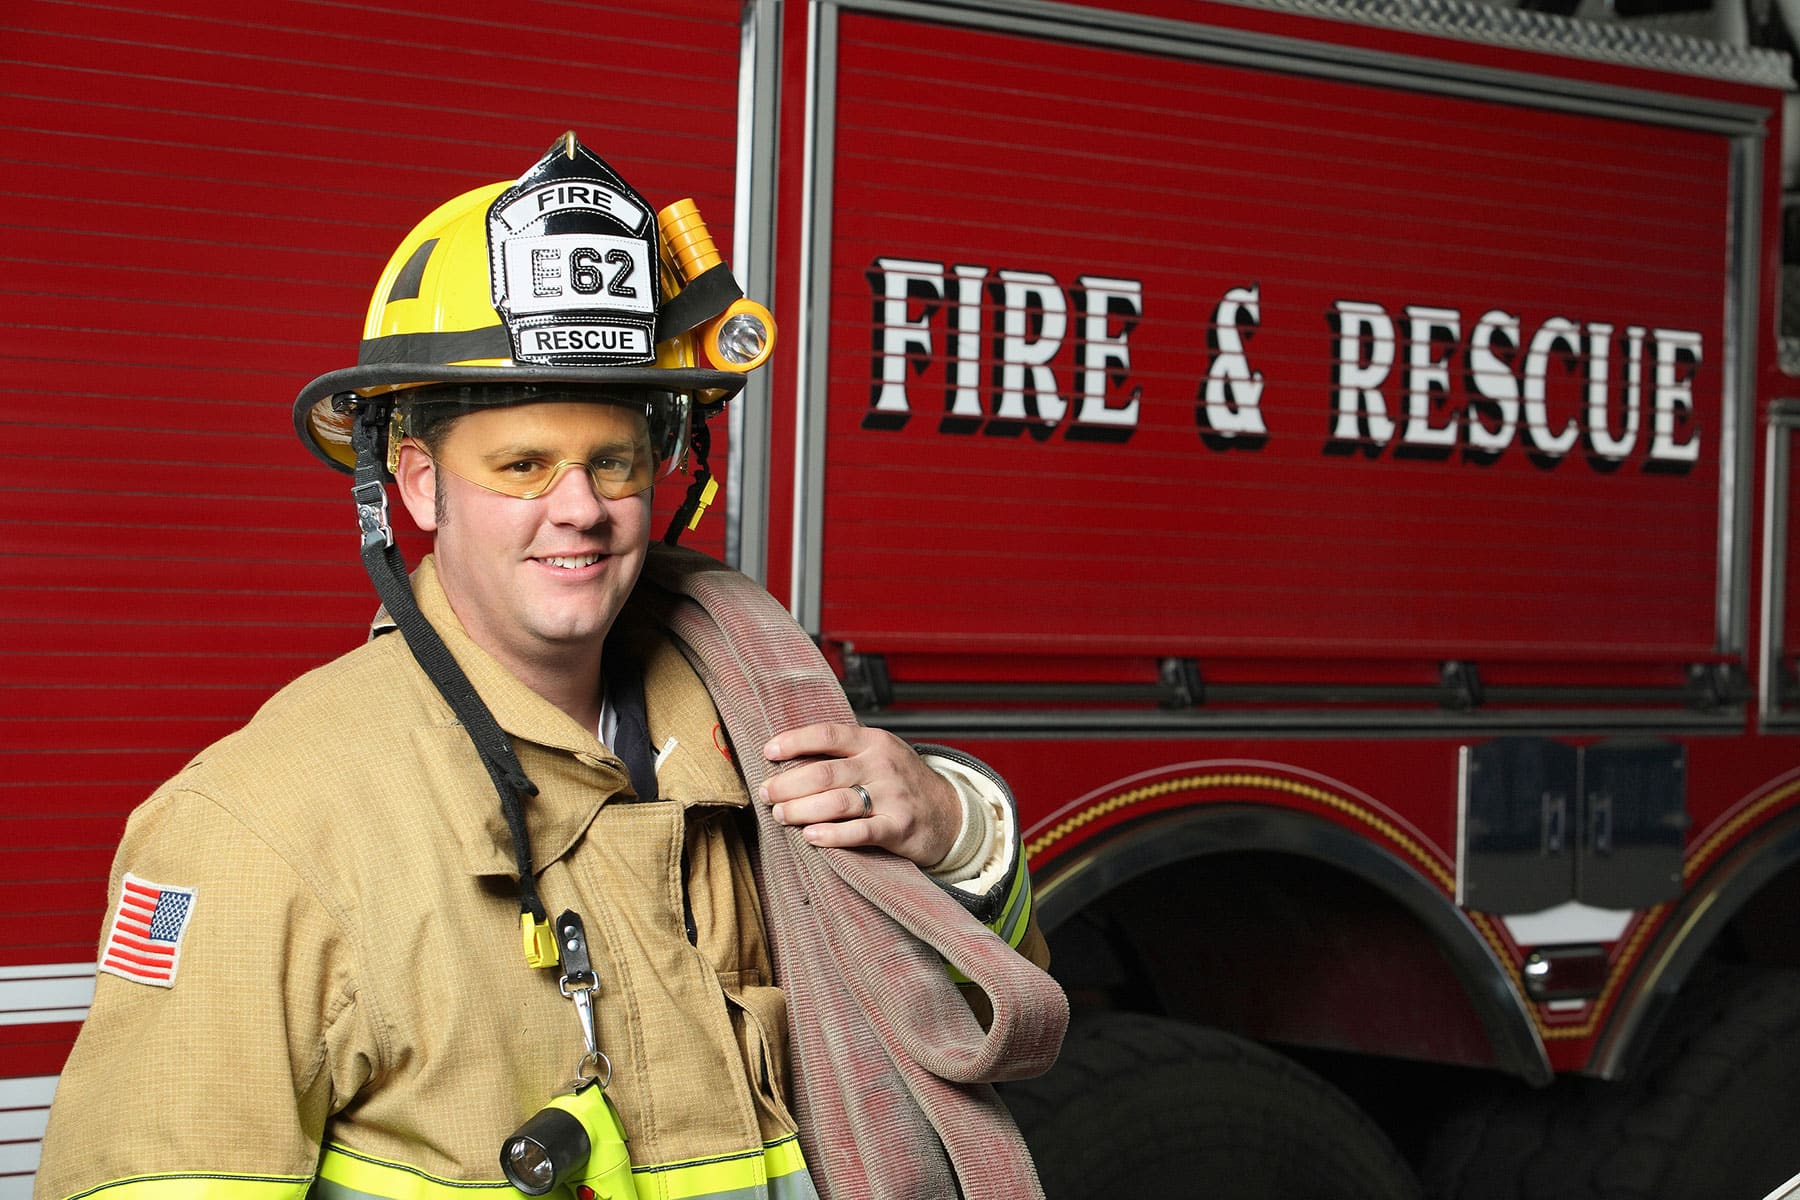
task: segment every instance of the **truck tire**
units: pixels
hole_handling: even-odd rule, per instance
[[[1056,1067],[1039,1079],[1006,1085],[1001,1091],[1032,1150],[1048,1200],[1079,1200],[1098,1195],[1208,1200],[1403,1200],[1420,1194],[1415,1177],[1379,1129],[1336,1089],[1279,1054],[1225,1032],[1132,1013],[1106,1013],[1073,1023]]]
[[[1443,1200],[1713,1200],[1725,1197],[1759,1198],[1800,1170],[1800,1150],[1792,1135],[1800,1106],[1800,971],[1729,966],[1692,981],[1656,1036],[1636,1077],[1620,1082],[1569,1078],[1539,1092],[1513,1086],[1492,1089],[1455,1114],[1433,1138],[1422,1170],[1428,1195]]]

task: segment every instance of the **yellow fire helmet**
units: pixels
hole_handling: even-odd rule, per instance
[[[294,405],[294,427],[304,443],[325,462],[347,472],[358,467],[352,433],[360,420],[374,426],[378,462],[387,467],[388,418],[409,390],[432,385],[470,385],[460,392],[467,403],[505,403],[597,384],[606,398],[647,406],[662,475],[681,462],[695,429],[742,388],[746,372],[768,360],[776,331],[766,308],[745,298],[714,246],[692,200],[682,200],[656,214],[637,191],[569,131],[516,182],[496,182],[456,197],[422,220],[395,250],[372,295],[356,365],[321,375],[302,388]]]

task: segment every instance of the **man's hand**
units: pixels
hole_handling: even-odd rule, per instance
[[[773,806],[773,817],[783,824],[800,827],[804,837],[813,845],[841,847],[880,846],[927,868],[943,859],[955,840],[962,820],[962,803],[953,786],[929,768],[910,745],[887,731],[848,724],[822,723],[784,732],[761,748],[766,759],[776,763],[799,759],[818,759],[769,776],[760,792],[762,801]]]

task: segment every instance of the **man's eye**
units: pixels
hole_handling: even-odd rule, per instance
[[[501,473],[510,473],[520,475],[533,475],[541,470],[541,464],[534,460],[528,459],[521,459],[506,464],[500,468]]]
[[[628,475],[632,469],[632,459],[613,456],[604,456],[593,460],[592,468],[605,476],[619,476]]]

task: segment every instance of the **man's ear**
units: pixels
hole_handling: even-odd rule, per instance
[[[430,534],[436,530],[435,465],[418,444],[409,439],[400,445],[395,475],[400,498],[419,530]]]

